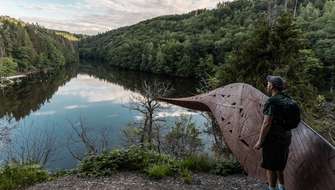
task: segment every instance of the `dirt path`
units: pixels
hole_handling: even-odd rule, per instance
[[[75,176],[69,176],[60,178],[54,181],[38,184],[32,187],[28,188],[28,190],[115,190],[165,190],[203,190],[207,189],[212,190],[262,190],[266,188],[266,185],[252,178],[242,175],[236,175],[224,177],[207,174],[193,174],[193,182],[189,185],[184,183],[181,179],[170,177],[166,177],[160,180],[152,180],[141,174],[128,172],[122,172],[107,178],[79,178]]]

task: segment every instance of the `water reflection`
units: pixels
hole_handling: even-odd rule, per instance
[[[189,79],[167,77],[138,72],[121,70],[116,68],[112,68],[89,66],[85,66],[80,68],[68,68],[56,71],[49,72],[48,74],[41,74],[32,76],[28,79],[0,93],[0,118],[4,118],[4,116],[10,116],[7,118],[14,118],[18,120],[22,119],[26,116],[31,114],[36,115],[53,115],[55,111],[39,112],[38,111],[44,103],[49,102],[53,95],[66,95],[79,96],[87,99],[88,102],[115,101],[119,101],[128,96],[130,92],[136,92],[141,94],[143,91],[143,82],[147,82],[151,85],[153,81],[166,82],[170,83],[174,90],[172,91],[171,96],[175,97],[188,96],[192,95],[196,93],[196,88],[198,84],[193,80]],[[74,81],[70,88],[60,88],[76,76],[78,80]],[[68,105],[65,109],[73,109],[84,108],[86,105]],[[100,79],[105,82],[97,81],[96,78]],[[113,82],[113,86],[109,85]]]
[[[78,125],[78,119],[83,118],[86,126],[91,129],[90,134],[96,135],[98,131],[102,131],[107,128],[109,133],[110,147],[122,146],[121,130],[131,122],[141,119],[141,115],[124,107],[129,101],[130,95],[139,95],[143,93],[143,82],[145,81],[150,85],[154,81],[171,83],[174,90],[170,96],[188,96],[196,93],[196,84],[193,80],[178,78],[172,78],[111,68],[96,67],[91,65],[87,65],[79,68],[68,68],[43,75],[34,76],[14,87],[6,90],[3,94],[0,94],[0,128],[7,126],[15,126],[15,129],[11,132],[11,136],[14,143],[14,147],[19,149],[22,143],[27,143],[20,137],[28,134],[33,139],[37,139],[46,131],[56,137],[55,143],[57,150],[54,157],[51,162],[45,166],[52,169],[72,168],[77,162],[70,154],[65,147],[68,140],[73,137],[73,131],[70,125]],[[182,108],[174,106],[170,108],[158,113],[156,117],[172,118],[177,117],[183,114],[194,115],[194,120],[200,125],[204,120],[199,114]],[[77,149],[81,150],[83,148],[78,145]],[[0,160],[5,158],[0,156]]]
[[[49,101],[57,90],[61,86],[77,75],[75,68],[69,69],[64,69],[56,71],[52,71],[47,74],[39,74],[32,76],[18,84],[10,88],[6,89],[0,93],[0,118],[7,116],[8,119],[13,118],[17,120],[17,121],[21,119],[35,111],[39,110],[44,103]],[[36,114],[49,114],[47,113],[33,113]]]

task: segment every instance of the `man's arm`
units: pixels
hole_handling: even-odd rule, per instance
[[[266,115],[264,115],[263,123],[261,129],[260,133],[259,138],[255,146],[253,147],[256,149],[260,149],[262,146],[263,141],[264,143],[265,138],[267,135],[270,129],[272,121],[272,116]]]

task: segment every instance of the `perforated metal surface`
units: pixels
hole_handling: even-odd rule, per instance
[[[253,149],[258,137],[263,119],[263,114],[262,112],[264,104],[268,97],[260,91],[250,85],[242,83],[235,83],[214,90],[207,93],[185,98],[159,98],[159,100],[184,107],[196,110],[212,112],[220,126],[225,142],[239,161],[249,176],[253,176],[266,182],[265,170],[260,167],[261,157],[261,151]],[[290,146],[290,153],[287,165],[285,171],[285,178],[287,189],[292,190],[335,190],[335,148],[328,142],[318,134],[311,129],[307,124],[302,121],[297,128],[292,130],[292,142]]]

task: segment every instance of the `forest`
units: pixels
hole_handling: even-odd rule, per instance
[[[230,2],[219,3],[216,9],[210,10],[196,10],[186,14],[163,16],[141,22],[135,25],[121,28],[96,35],[85,39],[80,42],[80,58],[102,60],[107,64],[124,68],[180,76],[190,77],[211,78],[213,82],[219,85],[236,80],[256,84],[254,75],[260,73],[262,78],[272,70],[276,72],[289,72],[286,67],[298,67],[312,85],[321,90],[329,90],[334,88],[334,76],[335,46],[335,5],[334,1],[319,0],[307,1],[281,1],[274,1],[270,4],[265,0],[238,0]],[[273,64],[264,64],[267,62],[273,62]]]
[[[83,35],[76,35],[61,31],[50,30],[42,27],[37,24],[28,24],[16,19],[5,16],[0,16],[0,76],[10,76],[19,73],[23,73],[37,71],[44,69],[52,69],[59,68],[67,63],[79,62],[77,42]]]

